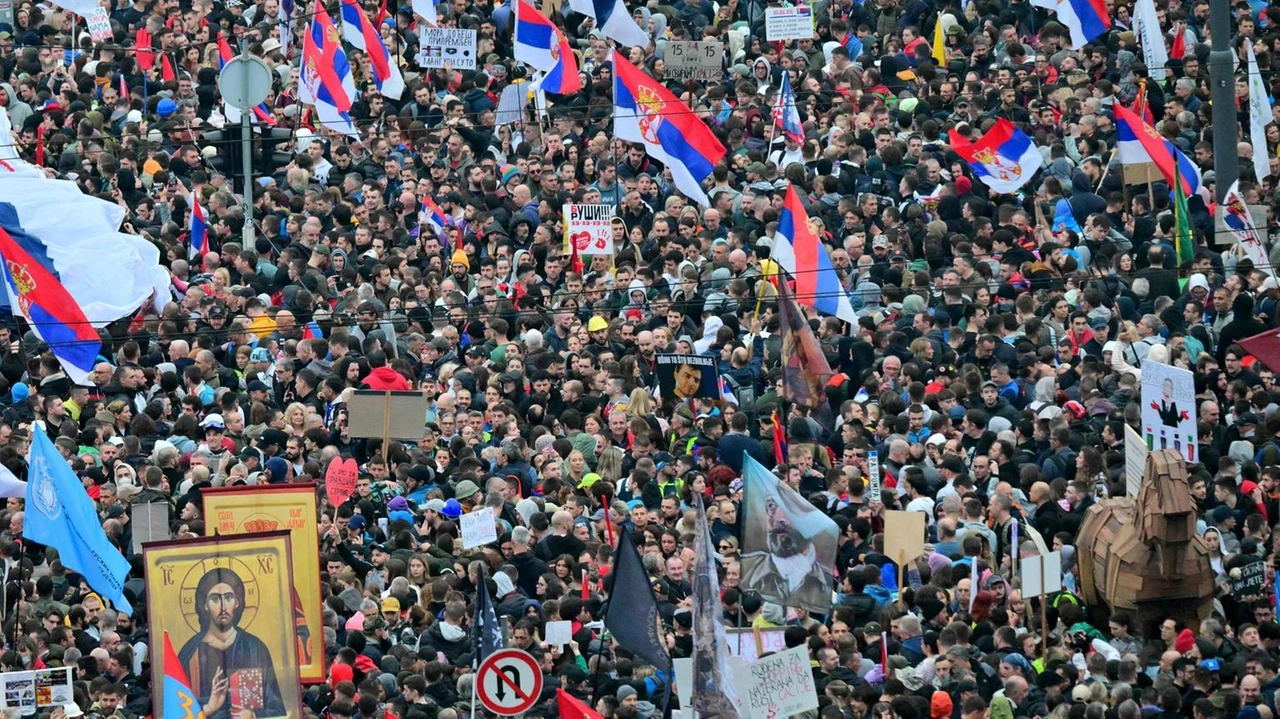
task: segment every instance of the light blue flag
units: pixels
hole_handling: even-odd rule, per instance
[[[1068,200],[1064,199],[1060,199],[1057,203],[1052,228],[1052,232],[1056,234],[1067,230],[1074,232],[1078,235],[1083,235],[1083,230],[1075,219]]]
[[[64,566],[83,575],[90,587],[111,601],[117,610],[127,615],[132,615],[132,605],[124,598],[123,587],[130,568],[128,561],[109,541],[102,528],[92,502],[80,482],[45,433],[37,430],[33,432],[33,438],[28,457],[29,466],[26,493],[26,512],[23,533],[27,539],[56,549]]]

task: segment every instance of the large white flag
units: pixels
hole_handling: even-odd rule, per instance
[[[1238,178],[1226,192],[1219,207],[1224,224],[1243,251],[1244,255],[1252,261],[1255,267],[1274,277],[1275,273],[1271,266],[1268,249],[1265,245],[1263,235],[1258,232],[1251,213],[1239,188]]]
[[[1261,75],[1252,44],[1246,40],[1247,59],[1250,119],[1250,143],[1253,148],[1253,162],[1256,178],[1259,184],[1270,174],[1270,161],[1265,132],[1265,127],[1273,121],[1272,109],[1266,84]]]
[[[1157,82],[1163,82],[1167,74],[1166,68],[1169,58],[1162,29],[1159,24],[1153,0],[1137,0],[1134,10],[1134,20],[1135,32],[1142,46],[1144,60],[1150,77]]]
[[[160,264],[159,249],[141,237],[120,232],[125,210],[118,205],[83,193],[77,185],[68,181],[32,177],[33,166],[20,162],[10,162],[13,173],[0,168],[0,202],[13,204],[22,230],[43,242],[62,282],[93,325],[100,327],[131,313],[150,298],[158,311],[171,300],[169,273]]]

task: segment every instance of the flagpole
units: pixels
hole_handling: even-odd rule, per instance
[[[478,687],[478,664],[473,658],[473,675],[471,692],[470,711],[470,715],[471,719],[475,719],[477,715],[476,710]]]

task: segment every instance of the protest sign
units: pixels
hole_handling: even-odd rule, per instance
[[[881,485],[882,479],[880,466],[878,458],[878,452],[871,450],[867,454],[867,460],[869,484],[868,493],[868,502],[871,504],[881,504]]]
[[[567,243],[571,242],[580,255],[610,255],[614,254],[613,229],[613,221],[616,211],[615,206],[602,204],[564,204],[563,209],[563,216],[565,220],[566,252],[570,252]]]
[[[166,502],[154,502],[132,505],[130,519],[132,529],[131,538],[132,550],[134,554],[140,554],[144,543],[169,539],[170,505]]]
[[[1197,411],[1195,396],[1194,374],[1188,370],[1155,362],[1144,362],[1142,367],[1141,388],[1142,430],[1148,450],[1175,449],[1190,465],[1198,461],[1196,437]]]
[[[97,8],[85,18],[86,19],[91,39],[96,42],[107,40],[112,38],[113,34],[111,29],[109,16],[105,9],[101,8]]]
[[[811,39],[815,36],[813,11],[811,7],[799,6],[795,7],[771,7],[766,9],[766,39],[771,42],[794,40]]]
[[[473,512],[462,514],[460,518],[460,526],[463,548],[465,550],[492,543],[497,541],[497,534],[493,509],[488,506]]]
[[[665,72],[668,77],[684,80],[708,81],[719,80],[723,73],[723,66],[725,54],[723,41],[669,41],[664,52]]]
[[[572,622],[568,621],[552,621],[546,623],[546,641],[548,645],[563,647],[569,644],[572,638]]]
[[[346,459],[335,458],[330,464],[325,476],[325,485],[326,495],[332,505],[336,507],[347,501],[355,489],[358,477],[358,466],[355,460],[350,458]]]
[[[903,565],[911,563],[923,553],[926,517],[923,513],[911,511],[885,510],[885,555],[894,562]]]
[[[1126,495],[1132,498],[1136,498],[1141,485],[1147,459],[1150,452],[1141,434],[1127,424],[1125,424],[1125,461]]]
[[[764,654],[782,651],[786,649],[785,636],[785,628],[726,629],[726,638],[729,651],[735,656],[747,663],[753,662]]]
[[[683,400],[693,398],[701,398],[718,400],[722,399],[716,364],[717,360],[714,356],[669,354],[658,353],[656,357],[656,373],[662,397]]]
[[[456,70],[475,70],[477,66],[476,48],[478,32],[474,29],[464,29],[422,26],[419,30],[419,49],[415,60],[421,68],[442,68],[449,67]]]
[[[1020,568],[1022,583],[1022,594],[1024,598],[1054,594],[1062,590],[1062,576],[1061,553],[1055,551],[1044,555],[1026,556],[1021,559]]]
[[[1265,575],[1266,565],[1261,559],[1255,559],[1240,567],[1230,570],[1229,577],[1229,584],[1232,597],[1238,601],[1263,594],[1266,586],[1266,579]]]
[[[807,647],[800,646],[759,659],[751,663],[735,668],[735,679],[742,705],[742,715],[748,717],[790,717],[818,708],[818,700]]]
[[[66,667],[60,667],[30,671],[0,673],[0,708],[16,710],[23,715],[31,715],[36,713],[38,709],[59,707],[74,702],[71,669]]]

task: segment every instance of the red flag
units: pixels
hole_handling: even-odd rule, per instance
[[[36,130],[37,140],[35,154],[35,161],[38,166],[44,166],[44,161],[45,150],[44,143],[45,129],[43,125],[39,125]]]
[[[1246,339],[1239,340],[1238,344],[1250,354],[1270,368],[1280,368],[1280,330],[1272,329]]]
[[[882,631],[881,636],[881,664],[883,677],[886,681],[890,678],[889,671],[887,640],[887,633]]]
[[[1135,98],[1132,108],[1133,113],[1143,118],[1143,121],[1148,124],[1154,124],[1154,118],[1147,100],[1145,86],[1145,81],[1140,84],[1138,93]]]
[[[1185,34],[1185,24],[1180,22],[1175,24],[1174,35],[1169,54],[1171,59],[1183,59],[1186,53]]]
[[[174,68],[170,59],[167,55],[161,54],[160,59],[162,80],[166,82],[176,81],[177,77]]]
[[[387,8],[385,0],[381,0],[375,20],[375,26],[380,34],[381,31],[381,24],[390,18]]]
[[[152,38],[150,33],[144,28],[139,29],[135,36],[136,56],[139,67],[143,72],[150,70],[154,66],[155,60],[155,54],[152,48]]]
[[[561,689],[557,689],[558,712],[561,719],[602,719],[600,714],[591,709],[586,703]]]
[[[611,499],[607,496],[604,496],[602,501],[606,525],[607,539],[610,546],[615,546],[614,534],[611,517],[610,516],[610,503]]]
[[[583,568],[582,573],[582,578],[581,599],[585,601],[589,600],[591,591],[590,586],[588,570]]]
[[[584,265],[577,248],[576,243],[571,237],[569,242],[571,251],[570,268],[574,273],[581,274],[584,272]]]

